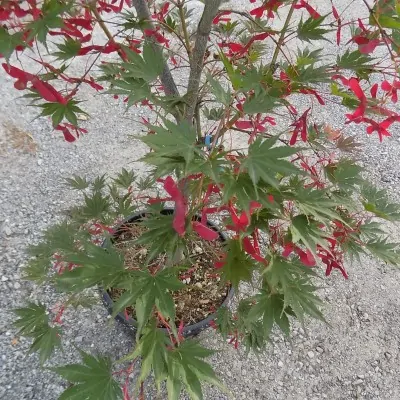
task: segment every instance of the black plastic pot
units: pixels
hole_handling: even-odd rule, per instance
[[[185,326],[182,333],[184,337],[195,336],[210,326],[210,324],[216,317],[216,313],[213,313],[203,320],[195,324]],[[121,312],[116,315],[115,319],[131,330],[136,331],[137,325],[137,321],[130,317],[127,318],[125,314]],[[121,228],[125,225],[136,221],[138,222],[145,217],[145,213],[137,213],[127,219],[115,228],[115,237],[122,233]],[[101,292],[103,303],[112,316],[113,311],[113,302],[108,292],[101,288]],[[234,294],[234,290],[233,287],[230,287],[226,297],[221,307],[227,307]],[[227,237],[221,232],[217,228],[214,224],[207,220],[207,226],[218,232],[221,241],[226,241]],[[171,208],[166,208],[161,211],[161,214],[166,215],[172,214],[175,211]],[[104,240],[102,247],[106,247],[107,240]],[[164,328],[158,328],[166,332],[168,331]]]

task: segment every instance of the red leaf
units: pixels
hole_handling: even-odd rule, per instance
[[[378,85],[377,83],[373,85],[370,91],[372,97],[375,99],[377,95]]]
[[[253,258],[257,261],[262,262],[260,263],[265,263],[266,261],[257,251],[251,242],[251,241],[248,236],[243,239],[243,247],[246,253],[247,253]]]
[[[286,258],[292,253],[295,247],[293,243],[288,243],[284,245],[284,249],[282,253],[282,256]]]
[[[55,102],[63,104],[67,104],[67,99],[65,98],[52,86],[49,83],[41,81],[40,79],[35,77],[32,81],[32,85],[37,91],[44,100],[51,102]]]
[[[306,266],[312,267],[316,265],[316,263],[315,259],[313,255],[309,249],[306,250],[306,252],[297,247],[295,250],[299,257],[301,262]]]
[[[164,181],[164,188],[171,197],[172,200],[175,201],[175,206],[173,222],[173,227],[177,233],[181,236],[183,236],[185,232],[186,216],[186,202],[183,195],[174,181],[170,175]]]
[[[4,69],[10,76],[19,80],[26,83],[34,78],[35,76],[20,69],[19,68],[8,65],[4,62],[2,65]]]
[[[244,129],[242,130],[250,129],[254,126],[253,125],[251,121],[246,121],[242,120],[244,121],[237,121],[235,124],[235,126],[239,129]]]
[[[294,6],[295,9],[299,9],[304,8],[309,12],[310,16],[314,19],[320,18],[321,16],[317,11],[304,0],[299,0],[297,4],[295,5]]]
[[[299,89],[300,93],[306,94],[310,94],[314,95],[317,99],[320,105],[325,105],[325,103],[321,96],[315,90],[308,88]]]
[[[69,142],[74,142],[76,139],[72,134],[67,127],[59,125],[59,126],[54,129],[62,131],[63,134],[66,141]]]
[[[208,227],[197,221],[193,221],[192,224],[193,228],[199,236],[205,240],[211,241],[216,240],[219,236],[218,232]]]
[[[375,49],[380,43],[380,40],[378,39],[371,39],[373,40],[368,40],[368,43],[359,45],[359,51],[364,54],[368,54],[372,53]]]
[[[213,24],[217,24],[221,22],[222,21],[226,22],[230,21],[230,18],[222,18],[224,17],[231,14],[231,11],[225,11],[218,13],[216,17],[215,18],[214,17]]]

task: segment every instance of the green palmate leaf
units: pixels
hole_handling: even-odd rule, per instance
[[[130,107],[140,101],[146,99],[150,99],[152,95],[150,87],[148,83],[141,79],[126,77],[122,72],[121,79],[109,79],[112,86],[106,93],[111,94],[122,95],[127,96],[128,100],[127,103],[127,107]]]
[[[341,200],[337,200],[332,197],[328,197],[328,193],[321,189],[316,190],[311,188],[304,188],[303,183],[292,188],[288,192],[284,192],[284,198],[295,201],[296,204],[301,212],[325,223],[334,219],[341,220],[341,218],[337,211],[337,208],[342,205]]]
[[[86,178],[78,176],[79,175],[73,175],[73,177],[71,178],[66,178],[65,180],[70,188],[77,190],[84,190],[89,187],[89,183],[86,179]]]
[[[111,247],[106,249],[90,243],[85,244],[84,248],[80,250],[76,249],[73,252],[64,254],[63,259],[67,262],[78,265],[74,269],[66,271],[61,274],[54,277],[55,283],[59,289],[69,292],[79,292],[84,289],[100,285],[106,288],[111,287],[126,278],[127,272],[125,271],[123,258],[120,252]]]
[[[201,382],[207,382],[218,387],[226,393],[226,389],[217,377],[211,366],[202,359],[210,356],[215,352],[201,346],[195,339],[185,339],[180,345],[169,351],[167,359],[170,384],[172,387],[172,393],[168,393],[170,399],[178,398],[171,395],[176,393],[179,385],[173,383],[181,381],[192,400],[202,400],[203,396],[201,386]]]
[[[177,270],[172,268],[168,268],[153,275],[146,270],[141,272],[142,276],[141,278],[142,288],[139,299],[142,301],[143,313],[142,320],[147,321],[155,304],[158,310],[169,322],[172,330],[177,335],[175,327],[175,307],[171,292],[184,288],[184,284],[177,278]]]
[[[172,215],[153,215],[149,216],[141,222],[147,229],[135,242],[137,244],[144,245],[149,248],[148,253],[148,260],[150,260],[162,253],[166,253],[170,256],[174,254],[180,242],[179,236],[173,227],[173,220],[174,216]]]
[[[385,231],[382,228],[381,224],[377,222],[369,220],[359,226],[360,233],[369,239],[378,237],[377,236],[385,235]]]
[[[250,145],[247,158],[242,161],[241,170],[246,170],[253,181],[254,185],[257,185],[260,179],[272,186],[278,187],[279,183],[277,176],[279,174],[283,176],[294,174],[300,174],[301,172],[297,167],[285,159],[299,151],[299,149],[287,146],[274,146],[278,138],[274,137],[266,140],[258,139]]]
[[[235,330],[237,320],[235,320],[232,313],[228,307],[220,307],[217,311],[217,316],[215,320],[216,325],[218,330],[225,339]]]
[[[388,238],[374,238],[365,243],[366,249],[374,256],[380,259],[385,262],[396,266],[400,265],[400,247],[399,243],[392,243],[388,242]]]
[[[102,191],[105,187],[106,183],[106,176],[104,173],[103,175],[96,177],[92,184],[92,188],[94,192],[98,192]]]
[[[11,34],[2,26],[0,26],[0,53],[7,61],[14,51],[17,46],[24,45],[23,36],[23,32],[18,32]]]
[[[88,115],[81,108],[77,106],[78,102],[73,100],[69,100],[66,104],[58,103],[46,103],[39,105],[42,109],[41,116],[51,116],[52,122],[53,127],[57,127],[62,121],[65,117],[71,124],[78,127],[77,113]]]
[[[220,121],[222,119],[224,112],[224,108],[222,107],[218,108],[214,108],[210,109],[206,107],[202,107],[201,111],[208,120],[216,121]]]
[[[50,357],[55,348],[61,346],[60,337],[61,330],[57,327],[51,327],[49,324],[49,316],[44,305],[41,304],[29,303],[27,307],[23,308],[15,309],[14,313],[20,318],[13,323],[19,330],[18,334],[33,338],[34,340],[30,348],[29,352],[38,352],[42,364]]]
[[[166,358],[167,346],[171,344],[170,340],[165,332],[157,328],[155,319],[153,318],[147,326],[143,329],[142,334],[139,338],[134,350],[129,354],[118,361],[123,362],[133,360],[140,356],[142,360],[140,373],[137,382],[137,388],[149,375],[153,371],[156,384],[159,389],[161,382],[167,378],[170,374],[167,373],[167,363]]]
[[[36,37],[38,41],[46,46],[46,40],[49,30],[56,28],[61,28],[64,24],[63,17],[62,19],[63,14],[69,11],[73,7],[73,3],[69,1],[60,2],[56,0],[48,0],[42,3],[41,13],[41,17],[26,25],[26,32],[30,32],[29,36],[28,41],[33,38]]]
[[[396,52],[398,55],[400,52],[400,30],[394,30],[392,33],[391,38],[392,40],[390,45],[391,45],[392,50]]]
[[[345,53],[341,56],[338,55],[337,60],[337,66],[342,69],[349,69],[355,71],[367,69],[374,67],[370,63],[374,60],[369,55],[363,54],[358,50],[353,51],[351,52],[348,48]]]
[[[304,83],[310,83],[319,84],[325,82],[330,82],[332,74],[329,70],[330,65],[324,65],[316,67],[314,64],[307,66],[297,66],[295,67],[291,66],[287,67],[286,72],[290,79],[295,82]]]
[[[241,241],[232,239],[227,241],[226,248],[226,252],[227,256],[223,267],[221,276],[224,281],[229,281],[237,289],[239,285],[243,280],[249,282],[252,276],[252,272],[255,267],[255,265],[251,258],[248,257],[241,247]]]
[[[259,86],[258,85],[258,89],[253,92],[255,93],[248,97],[246,101],[243,105],[243,112],[250,114],[261,113],[265,113],[269,112],[283,103],[279,98],[275,97],[268,91]]]
[[[62,61],[68,60],[78,55],[80,50],[82,46],[81,42],[77,39],[67,38],[63,43],[57,44],[56,45],[59,50],[59,51],[53,53],[53,55],[57,57],[58,60],[64,60]]]
[[[319,227],[319,223],[311,221],[306,215],[302,214],[297,216],[292,219],[292,224],[290,228],[293,243],[297,243],[299,242],[303,244],[311,251],[316,255],[316,250],[317,244],[324,248],[327,248],[327,244],[326,239],[327,235]]]
[[[285,259],[278,257],[273,257],[264,273],[269,285],[279,290],[283,294],[284,308],[289,307],[300,321],[303,321],[306,314],[323,321],[324,319],[322,314],[318,307],[322,304],[320,299],[314,293],[317,289],[311,282],[310,277],[315,276],[313,270],[303,265],[296,260],[290,259]]]
[[[158,176],[166,175],[176,170],[181,172],[193,159],[196,153],[200,153],[196,146],[196,133],[194,128],[185,121],[177,125],[170,121],[164,120],[166,128],[155,126],[150,127],[157,133],[138,138],[149,146],[153,151],[145,156],[143,160],[157,167],[156,171]]]
[[[137,79],[142,79],[146,82],[152,82],[162,73],[164,66],[164,60],[161,52],[157,51],[154,46],[149,43],[146,43],[143,48],[143,54],[140,55],[128,48],[124,47],[124,51],[128,57],[128,61],[121,64],[126,71],[124,75],[125,77],[129,77]]]
[[[133,183],[136,179],[136,176],[133,170],[129,171],[122,167],[122,171],[118,174],[116,178],[113,179],[114,183],[119,186],[123,188],[128,189]]]
[[[301,67],[314,64],[320,60],[321,58],[321,54],[324,49],[317,49],[312,51],[307,47],[306,49],[302,50],[299,49],[298,52],[296,61],[296,65]]]
[[[83,363],[79,364],[71,364],[59,367],[50,368],[55,372],[62,377],[74,385],[64,391],[59,398],[59,400],[117,400],[122,399],[122,391],[118,383],[113,377],[111,368],[112,364],[110,359],[101,356],[95,357],[80,350]]]
[[[360,175],[362,168],[358,165],[352,160],[347,159],[343,159],[334,164],[329,164],[325,169],[327,173],[328,178],[332,183],[337,184],[340,188],[345,189],[355,189],[355,185],[360,185],[363,181]]]
[[[99,191],[95,191],[95,192],[89,195],[84,194],[84,199],[85,203],[81,210],[81,215],[88,220],[93,219],[101,219],[104,215],[110,208],[110,201],[109,196],[103,196]]]
[[[302,40],[309,42],[313,40],[329,40],[323,36],[332,30],[324,29],[321,26],[326,16],[322,16],[318,18],[309,17],[304,23],[302,18],[300,22],[297,31],[297,37]]]
[[[262,289],[259,294],[252,298],[252,304],[250,310],[247,315],[247,319],[251,321],[256,321],[261,320],[264,333],[267,338],[271,333],[271,332],[275,322],[281,330],[288,336],[290,332],[290,323],[288,317],[291,313],[289,309],[285,309],[284,300],[284,296],[281,294],[271,294],[269,290]]]
[[[226,106],[230,105],[231,99],[231,94],[229,90],[225,90],[219,82],[212,77],[212,75],[208,74],[206,74],[208,83],[211,85],[212,92],[215,96],[217,101],[221,103]]]
[[[396,221],[400,220],[400,205],[391,203],[385,191],[384,190],[380,190],[369,184],[366,184],[362,187],[361,194],[363,198],[363,203],[365,210],[374,214],[378,217],[388,220],[392,221]]]
[[[240,72],[237,69],[236,70],[232,64],[222,51],[219,51],[219,56],[221,59],[223,63],[228,76],[234,90],[238,90],[241,85],[242,79]]]
[[[229,201],[233,197],[235,197],[239,206],[244,210],[248,210],[251,200],[259,200],[260,195],[259,192],[262,186],[263,185],[259,184],[255,186],[253,181],[250,176],[246,173],[241,173],[236,176],[234,176],[228,172],[225,174],[221,174],[219,180],[223,185],[223,193],[222,191],[223,198],[222,200],[224,203]]]

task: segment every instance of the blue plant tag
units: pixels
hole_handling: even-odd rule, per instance
[[[207,134],[205,137],[204,141],[205,145],[209,151],[210,149],[211,151],[212,135]]]

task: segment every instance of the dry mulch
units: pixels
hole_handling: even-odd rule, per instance
[[[227,295],[230,285],[221,284],[219,274],[214,265],[222,253],[223,241],[217,240],[212,242],[203,240],[196,235],[187,244],[187,256],[184,260],[188,268],[180,274],[180,280],[185,284],[185,288],[172,293],[176,310],[176,318],[175,323],[179,324],[182,320],[184,325],[191,325],[203,320],[213,313],[221,306]],[[142,225],[136,222],[124,225],[120,233],[114,241],[114,246],[124,254],[125,265],[127,269],[135,269],[143,265],[147,254],[147,248],[142,245],[137,245],[133,242],[147,229]],[[147,267],[153,271],[163,266],[166,260],[164,255],[160,255],[157,259],[151,261]],[[110,289],[110,295],[115,302],[123,292],[123,289]],[[129,316],[135,319],[135,311],[131,306],[125,310]]]

